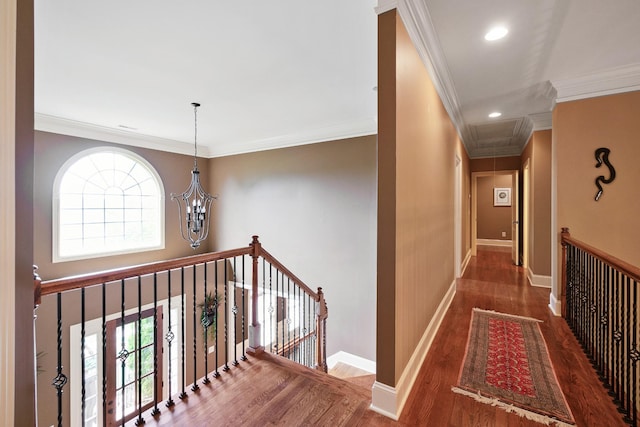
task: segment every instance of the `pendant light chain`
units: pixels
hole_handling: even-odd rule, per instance
[[[197,108],[201,105],[198,103],[192,103],[192,104],[194,108],[194,157],[194,167],[197,171],[197,133],[198,129],[197,122]]]

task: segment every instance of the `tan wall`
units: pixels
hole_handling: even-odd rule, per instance
[[[34,111],[34,84],[33,79],[34,61],[33,42],[34,38],[33,29],[33,0],[16,2],[17,24],[16,28],[15,87],[15,314],[15,360],[14,426],[29,426],[35,424],[35,408],[33,348],[33,278],[32,274],[33,256],[33,208],[34,168],[33,161],[34,139],[33,135]]]
[[[376,136],[357,138],[211,159],[209,163],[211,172],[211,191],[218,195],[215,217],[216,230],[212,243],[215,249],[244,246],[250,242],[251,234],[259,235],[263,246],[293,272],[312,288],[323,287],[329,309],[327,340],[327,355],[342,350],[368,359],[375,360],[375,324],[376,158]]]
[[[556,233],[560,232],[560,227],[569,227],[572,236],[636,266],[640,266],[640,228],[637,223],[640,210],[640,168],[637,163],[640,158],[640,144],[638,140],[640,132],[640,91],[557,104],[553,114],[553,142],[556,146],[557,164],[557,228]],[[594,181],[599,175],[609,178],[609,171],[604,165],[597,169],[594,153],[599,146],[611,149],[609,159],[616,171],[616,179],[610,185],[603,185],[604,193],[598,202],[594,200],[597,190]]]
[[[477,177],[477,239],[507,240],[511,240],[512,207],[503,206],[494,206],[494,188],[512,188],[512,179],[511,175],[497,175],[495,176],[483,176]],[[506,232],[506,237],[502,237],[502,232]]]
[[[522,154],[522,170],[524,174],[524,164],[529,160],[530,180],[530,211],[529,260],[529,268],[537,275],[550,276],[551,272],[551,144],[552,134],[551,130],[535,131]]]
[[[35,244],[33,254],[35,263],[39,266],[39,273],[44,280],[138,264],[159,260],[170,259],[208,251],[208,242],[203,243],[195,252],[180,236],[176,202],[171,201],[170,193],[180,193],[186,189],[191,179],[191,172],[194,157],[135,147],[126,147],[104,142],[44,132],[35,132],[35,188],[34,192],[35,208],[34,240]],[[100,146],[118,146],[138,154],[147,160],[157,171],[163,182],[165,193],[165,249],[138,253],[56,263],[52,263],[52,195],[54,179],[60,168],[70,157],[83,150]],[[208,168],[205,160],[201,160],[198,164],[203,182],[208,179]],[[215,204],[212,213],[216,214]]]
[[[454,278],[453,254],[454,210],[454,160],[456,152],[462,152],[456,131],[441,102],[427,72],[402,23],[395,10],[379,15],[379,146],[378,169],[379,196],[378,237],[378,304],[377,381],[394,387],[402,374],[434,314]]]

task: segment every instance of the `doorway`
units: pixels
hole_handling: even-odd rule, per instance
[[[483,244],[510,247],[512,255],[512,260],[515,265],[520,265],[520,252],[519,241],[520,225],[518,188],[519,170],[506,170],[504,171],[494,171],[472,172],[472,211],[471,254],[476,257],[478,243]],[[486,217],[483,212],[484,207],[496,207],[495,212],[499,212],[502,217],[501,223],[498,229],[499,235],[479,237],[479,231],[484,234],[486,223],[478,223]],[[508,189],[506,199],[502,203],[494,198],[496,189],[503,188]],[[486,189],[488,184],[491,187],[488,194]],[[496,233],[495,227],[489,227]]]

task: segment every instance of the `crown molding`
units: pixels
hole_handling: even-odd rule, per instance
[[[217,144],[213,147],[209,147],[209,157],[220,157],[289,147],[352,138],[377,134],[377,122],[375,118],[353,121],[334,124],[310,130],[258,140],[239,142],[233,142],[222,144]]]
[[[114,143],[187,155],[193,155],[193,145],[184,142],[141,134],[129,131],[116,129],[98,125],[39,113],[35,113],[34,126],[35,130],[48,132]],[[199,147],[199,156],[204,157],[209,157],[209,151],[207,146]]]
[[[640,90],[640,64],[635,64],[607,70],[603,72],[587,76],[583,76],[575,78],[551,81],[557,92],[557,102],[564,102],[621,93]]]
[[[398,12],[420,57],[428,72],[439,96],[456,129],[461,140],[468,152],[471,150],[468,144],[471,139],[469,129],[464,120],[453,80],[451,75],[429,11],[425,1],[419,0],[399,0],[398,5]]]
[[[305,131],[259,140],[222,143],[217,143],[213,146],[198,145],[198,156],[206,158],[219,157],[310,144],[377,134],[377,121],[373,118],[364,120],[340,123]],[[126,131],[78,121],[43,114],[35,113],[35,130],[113,143],[193,156],[193,144]]]
[[[533,124],[533,131],[544,130],[552,129],[552,112],[541,112],[543,113],[530,114],[529,117]]]
[[[375,12],[379,15],[393,9],[396,9],[398,5],[398,0],[380,0],[378,1],[378,5],[379,6],[375,7]]]

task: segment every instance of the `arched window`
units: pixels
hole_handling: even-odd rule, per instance
[[[101,147],[83,151],[75,155],[64,164],[55,178],[53,190],[53,261],[56,262],[159,249],[164,248],[164,190],[161,179],[153,167],[144,159],[133,152],[113,147]]]

